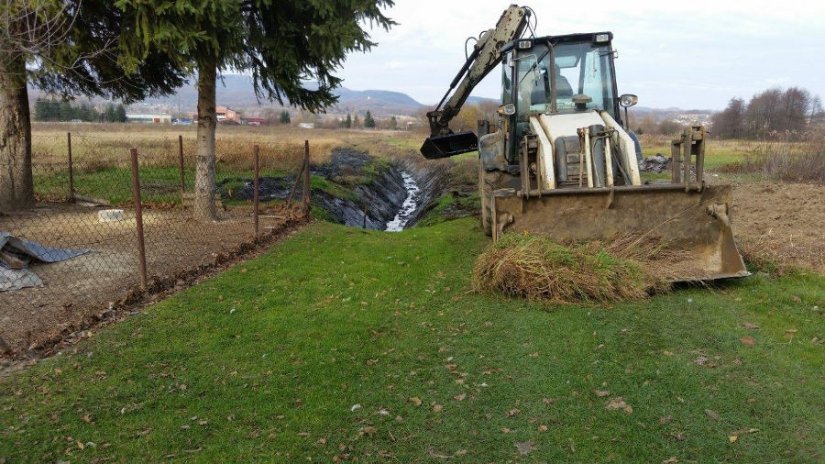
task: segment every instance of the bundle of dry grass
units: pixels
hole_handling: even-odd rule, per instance
[[[481,254],[475,263],[473,284],[476,291],[499,291],[511,296],[524,297],[528,299],[559,303],[581,301],[604,302],[645,298],[651,290],[664,288],[661,280],[646,272],[644,267],[635,259],[620,256],[621,254],[598,243],[561,245],[546,237],[526,234],[506,234]],[[628,247],[613,245],[617,250],[624,250]]]

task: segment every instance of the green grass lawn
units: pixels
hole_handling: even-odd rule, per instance
[[[645,301],[602,307],[588,304],[554,307],[469,292],[469,279],[474,260],[486,242],[473,220],[465,219],[394,234],[364,231],[316,222],[266,254],[174,296],[56,356],[0,382],[0,462],[330,462],[338,458],[362,462],[661,462],[675,456],[679,462],[822,462],[825,457],[825,317],[825,277],[797,274],[779,279],[761,275],[719,287],[683,289]]]
[[[713,170],[739,162],[743,161],[747,155],[751,154],[748,148],[741,147],[734,141],[727,141],[707,140],[706,147],[705,162],[704,167],[709,170]],[[671,157],[671,146],[663,144],[646,146],[643,143],[642,147],[644,156],[653,156],[657,154],[661,154],[666,157]]]
[[[76,194],[109,201],[113,205],[129,205],[133,199],[130,168],[121,167],[108,167],[89,172],[78,172],[73,176]],[[157,204],[180,204],[180,170],[176,167],[144,167],[140,169],[141,190],[144,203]],[[35,173],[35,192],[43,198],[66,198],[68,194],[68,174],[64,171]],[[243,170],[219,168],[216,174],[216,182],[220,184],[227,179],[238,179],[251,180],[253,176],[251,170]],[[194,169],[186,169],[184,176],[184,184],[188,193],[194,189],[195,175]],[[269,169],[261,171],[260,176],[279,176],[288,175],[283,170]],[[228,188],[237,188],[242,186],[243,182],[234,181]]]

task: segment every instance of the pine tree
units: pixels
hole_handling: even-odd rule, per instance
[[[279,119],[279,123],[282,124],[290,124],[291,122],[291,117],[289,111],[285,110],[283,110],[280,114]]]
[[[123,123],[127,122],[127,115],[126,110],[123,104],[118,104],[115,110],[115,122],[118,122]]]
[[[398,122],[396,117],[394,116],[393,116],[390,118],[389,127],[391,130],[397,130],[398,126]]]
[[[37,121],[46,121],[48,117],[48,101],[42,98],[38,98],[35,103],[35,112],[34,119]]]
[[[395,24],[381,12],[381,7],[393,6],[392,0],[318,0],[310,2],[303,0],[255,1],[198,0],[117,0],[117,4],[126,11],[134,11],[137,18],[135,34],[124,45],[136,62],[141,60],[148,46],[156,47],[183,66],[197,71],[198,105],[198,138],[194,216],[201,220],[213,220],[218,218],[213,194],[215,190],[215,133],[216,129],[215,94],[217,76],[222,70],[245,71],[252,76],[254,89],[257,95],[283,104],[285,98],[292,105],[314,112],[319,111],[338,101],[332,90],[341,84],[341,79],[333,74],[350,51],[367,51],[375,45],[362,28],[364,24],[375,24],[386,29]],[[303,87],[306,80],[313,80],[318,86]]]
[[[0,5],[0,70],[0,140],[0,165],[9,167],[0,171],[0,211],[26,208],[34,203],[34,185],[31,156],[31,116],[29,111],[28,90],[30,86],[63,96],[87,95],[116,96],[131,100],[141,99],[148,95],[169,93],[183,82],[184,70],[172,66],[169,59],[163,59],[153,50],[129,72],[123,72],[118,37],[130,30],[136,19],[115,7],[114,3],[77,0],[12,0]],[[55,102],[51,107],[49,119],[72,119],[71,108]]]
[[[352,127],[352,118],[350,114],[348,113],[345,120],[344,125],[344,127],[348,129]]]
[[[365,128],[369,128],[371,129],[376,127],[376,123],[369,109],[366,113],[364,121],[364,126]]]

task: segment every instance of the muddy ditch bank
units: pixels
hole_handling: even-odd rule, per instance
[[[442,163],[420,160],[412,156],[392,159],[378,158],[368,154],[344,148],[334,150],[328,164],[311,167],[312,204],[316,215],[330,221],[350,226],[375,230],[386,230],[389,223],[397,230],[413,226],[421,219],[446,188],[448,172]],[[259,196],[261,201],[286,200],[295,182],[295,176],[272,176],[261,178],[259,182]],[[254,188],[250,179],[233,178],[225,180],[218,186],[224,199],[248,201],[253,198]],[[301,201],[300,189],[294,201]],[[230,189],[231,185],[240,185],[237,189]]]

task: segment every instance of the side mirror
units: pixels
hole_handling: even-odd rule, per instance
[[[499,114],[504,115],[511,116],[515,114],[516,112],[515,105],[513,104],[508,104],[506,105],[500,106],[497,111]]]
[[[633,94],[624,94],[619,97],[619,102],[621,106],[625,108],[635,106],[638,102],[638,97]]]

